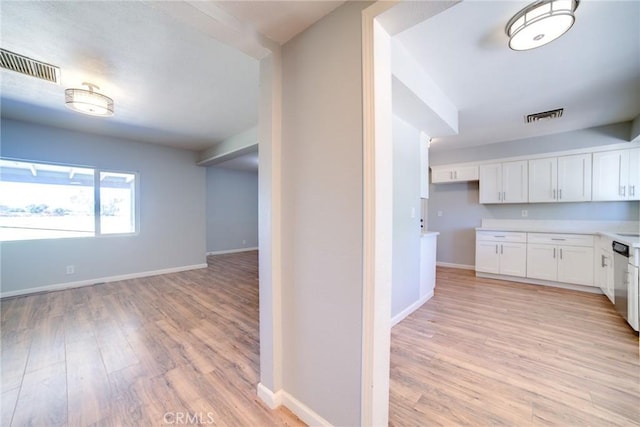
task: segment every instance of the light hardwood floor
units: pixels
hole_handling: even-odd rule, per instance
[[[171,424],[192,424],[199,421],[204,425],[229,426],[248,426],[305,425],[286,409],[271,411],[256,398],[256,387],[259,377],[257,255],[256,251],[208,258],[209,267],[204,269],[3,300],[1,304],[2,384],[1,425],[69,426],[139,426]]]
[[[476,278],[472,271],[438,268],[435,297],[392,329],[390,409],[390,424],[394,426],[508,425],[513,426],[547,425],[576,426],[640,425],[640,373],[638,337],[615,311],[605,296],[532,285]]]
[[[210,268],[5,300],[1,302],[2,386],[2,425],[142,426],[175,422],[180,413],[208,422],[210,414],[217,426],[304,425],[286,409],[271,412],[254,395],[259,376],[257,252],[209,257]],[[639,425],[640,387],[639,383],[638,338],[612,308],[604,296],[477,278],[470,271],[438,268],[436,296],[392,330],[390,424],[394,426],[508,425],[521,426],[544,424],[564,426]]]

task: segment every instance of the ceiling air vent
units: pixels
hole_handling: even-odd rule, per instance
[[[60,69],[58,67],[29,58],[0,48],[0,65],[2,68],[17,72],[58,84],[59,84]]]
[[[563,113],[563,108],[552,110],[549,111],[531,114],[525,116],[525,123],[532,123],[554,119],[562,117]]]

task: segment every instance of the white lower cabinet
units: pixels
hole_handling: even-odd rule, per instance
[[[420,288],[419,297],[421,299],[434,291],[435,284],[437,237],[438,233],[432,233],[421,235],[420,278]]]
[[[613,303],[615,303],[614,296],[614,289],[613,252],[611,248],[611,239],[603,237],[600,237],[596,250],[595,259],[595,280],[596,284],[609,299]]]
[[[589,235],[534,233],[528,233],[527,242],[527,278],[555,281],[565,283],[589,286],[594,286],[594,247],[593,236]]]
[[[478,231],[476,234],[476,271],[480,272],[525,277],[526,273],[526,233],[514,232],[492,232]]]

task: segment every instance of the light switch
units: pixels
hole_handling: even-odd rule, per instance
[[[439,211],[441,210],[437,211],[437,215],[438,217],[442,217],[443,215],[443,211]]]
[[[416,214],[416,210],[415,207],[412,207],[411,210],[411,218],[415,218]]]

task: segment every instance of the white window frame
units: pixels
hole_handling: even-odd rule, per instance
[[[37,170],[37,165],[47,165],[61,167],[89,169],[93,170],[93,178],[94,208],[93,212],[94,226],[93,235],[79,236],[39,237],[20,239],[3,240],[3,242],[11,242],[41,240],[72,239],[102,238],[125,237],[136,236],[140,234],[140,173],[136,171],[123,170],[111,168],[101,168],[96,166],[61,163],[30,159],[16,158],[0,156],[0,161],[17,162],[33,164]],[[101,188],[101,178],[102,174],[125,174],[134,176],[133,196],[131,201],[133,204],[132,212],[133,218],[133,231],[117,233],[102,233],[102,221],[101,196],[100,192]]]

